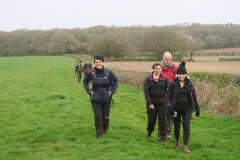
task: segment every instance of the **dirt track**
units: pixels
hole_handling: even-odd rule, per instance
[[[240,73],[240,62],[186,62],[187,73],[188,72],[209,72],[228,73]],[[152,66],[153,62],[106,62],[103,64],[107,67],[112,68],[116,68],[124,70],[146,71],[152,71],[151,64]],[[181,62],[177,62],[174,64],[178,66],[180,63]]]

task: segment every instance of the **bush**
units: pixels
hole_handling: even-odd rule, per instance
[[[232,115],[236,117],[240,117],[240,101],[239,103],[240,95],[240,75],[229,74],[209,73],[199,72],[201,73],[192,73],[189,75],[195,87],[199,103],[201,107],[202,111],[208,112],[213,114],[224,115]],[[136,87],[143,91],[143,83],[145,78],[150,72],[141,72],[122,70],[114,70],[114,72],[118,78],[120,83]]]
[[[240,58],[219,58],[219,61],[240,61]]]

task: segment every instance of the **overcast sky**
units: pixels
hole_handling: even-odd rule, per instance
[[[139,26],[150,26],[155,25],[159,26],[166,25],[173,25],[178,23],[182,23],[219,24],[228,24],[226,23],[240,24],[240,0],[163,0],[86,0],[0,0],[0,31],[11,31],[19,29],[26,29],[33,30],[38,29],[43,30],[47,30],[55,28],[86,28],[99,25],[110,26],[132,26],[130,25]]]

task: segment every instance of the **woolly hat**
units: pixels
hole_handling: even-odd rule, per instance
[[[95,62],[95,60],[102,60],[100,61],[104,62],[104,56],[100,54],[96,54],[98,55],[95,55],[94,60],[94,64]]]
[[[185,66],[185,61],[182,61],[179,66],[177,70],[177,74],[187,74],[187,72]]]

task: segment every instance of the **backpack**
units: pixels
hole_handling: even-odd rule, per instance
[[[162,77],[163,78],[159,78],[157,79],[163,81],[164,85],[165,83],[166,90],[168,86],[166,86],[166,76],[162,74],[161,73]],[[148,80],[149,84],[153,81],[153,77],[151,72],[148,76]]]
[[[93,68],[89,71],[91,72],[92,79],[96,79],[95,78],[99,79],[103,79],[108,78],[110,80],[109,76],[109,72],[108,69],[104,68],[104,71],[106,75],[104,76],[106,77],[101,78],[97,78],[96,75],[96,70],[97,69]]]
[[[89,71],[91,72],[92,79],[96,78],[99,79],[103,79],[108,78],[109,80],[109,91],[112,91],[114,88],[114,83],[111,79],[110,81],[109,70],[106,68],[104,68],[104,73],[105,71],[106,76],[102,78],[97,78],[96,75],[96,70],[97,69],[93,68]],[[114,105],[113,99],[111,100]]]
[[[176,75],[174,68],[174,63],[172,69],[173,70],[171,70],[174,76],[175,79]]]

